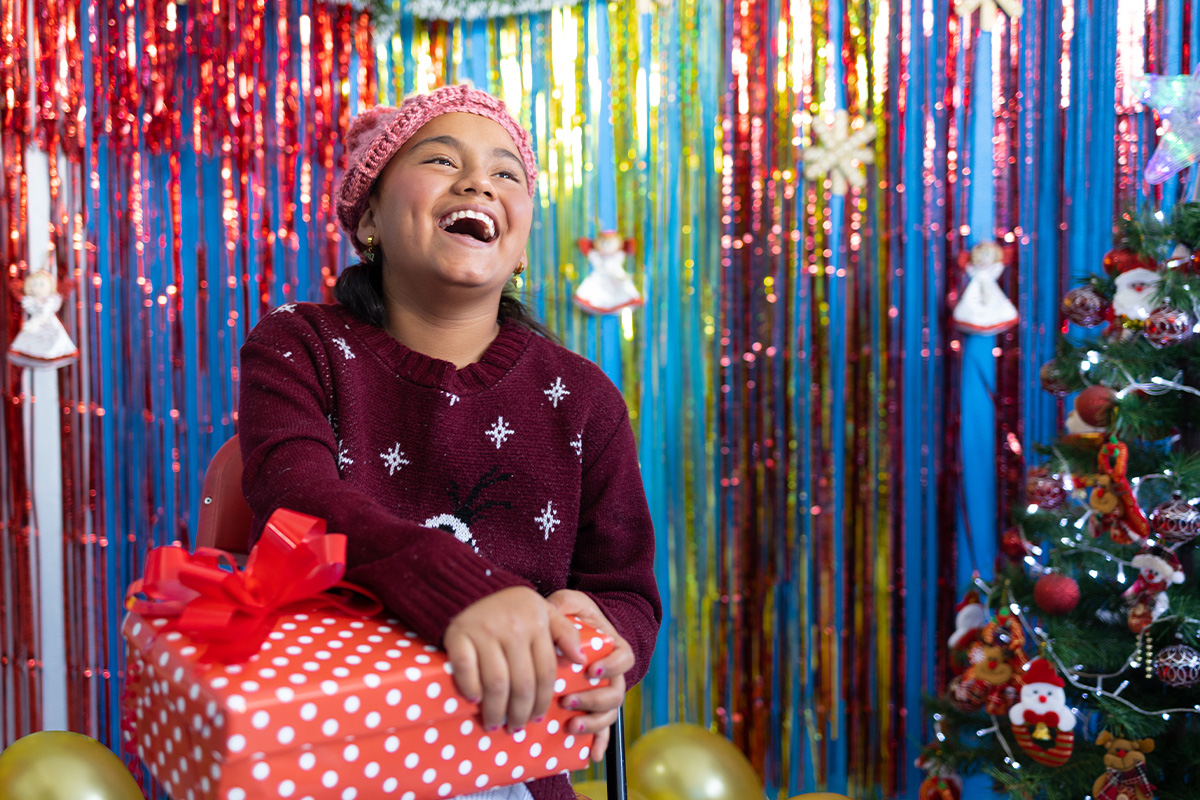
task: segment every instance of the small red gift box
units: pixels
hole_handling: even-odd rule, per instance
[[[205,645],[174,629],[176,622],[141,613],[135,606],[122,626],[127,645],[127,682],[124,707],[126,741],[174,800],[237,800],[267,796],[340,800],[371,800],[392,795],[409,800],[450,797],[583,768],[587,763],[593,737],[568,735],[565,722],[579,714],[554,703],[545,719],[516,734],[482,731],[477,704],[467,702],[456,690],[446,655],[391,618],[358,616],[339,610],[296,611],[277,615],[258,651],[242,663],[203,663]],[[587,689],[601,682],[585,677],[584,667],[560,658],[556,695]],[[612,640],[577,621],[590,662],[612,651]]]

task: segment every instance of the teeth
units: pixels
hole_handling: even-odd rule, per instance
[[[443,229],[450,227],[456,221],[463,218],[469,218],[481,221],[485,224],[485,228],[488,240],[492,239],[495,235],[495,224],[492,218],[486,214],[471,210],[463,210],[454,212],[442,218],[439,222],[439,226]]]

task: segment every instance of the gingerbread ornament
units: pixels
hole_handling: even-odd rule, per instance
[[[1107,750],[1103,760],[1107,770],[1093,783],[1092,794],[1093,800],[1154,800],[1155,787],[1150,782],[1145,771],[1146,755],[1154,750],[1154,739],[1133,740],[1115,737],[1107,730],[1100,733],[1095,743]]]
[[[962,677],[963,689],[984,697],[983,706],[988,714],[998,715],[1006,713],[1017,701],[1022,679],[1020,671],[1025,661],[1023,649],[1025,638],[1018,619],[1008,609],[1003,609],[984,628],[979,641],[972,645],[970,652],[970,665]]]
[[[1100,448],[1098,456],[1098,474],[1088,501],[1094,513],[1089,521],[1089,529],[1095,538],[1107,532],[1114,543],[1123,544],[1138,543],[1150,535],[1148,519],[1138,504],[1126,475],[1128,460],[1128,447],[1123,443],[1114,439]]]

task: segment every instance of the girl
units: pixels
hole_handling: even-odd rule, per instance
[[[626,407],[620,393],[594,364],[557,345],[505,287],[524,268],[537,172],[529,138],[496,97],[456,85],[406,100],[399,108],[376,107],[356,117],[347,134],[347,166],[336,196],[338,218],[363,260],[338,276],[335,305],[287,303],[260,321],[243,346],[238,432],[244,459],[244,492],[255,514],[256,536],[272,511],[281,506],[325,518],[331,530],[348,534],[346,579],[368,587],[417,632],[445,646],[461,694],[480,702],[484,728],[516,730],[545,714],[553,695],[556,647],[580,664],[579,636],[565,615],[576,614],[615,637],[616,650],[590,668],[589,676],[609,678],[611,685],[562,697],[565,706],[587,712],[571,722],[569,733],[596,733],[592,757],[600,760],[625,690],[646,672],[662,613],[653,573],[653,535]],[[565,775],[506,789],[488,798],[573,798]]]

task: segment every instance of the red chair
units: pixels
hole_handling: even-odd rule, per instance
[[[219,448],[211,460],[205,474],[202,486],[202,498],[196,529],[196,547],[214,547],[230,553],[240,566],[244,566],[248,553],[253,514],[242,492],[243,465],[238,438],[236,434]],[[623,713],[619,712],[611,731],[610,741],[605,755],[608,796],[609,800],[627,800]]]

